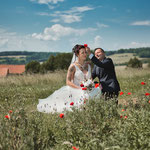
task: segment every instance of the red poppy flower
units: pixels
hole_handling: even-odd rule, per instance
[[[145,82],[141,82],[141,85],[145,85],[146,83]]]
[[[127,116],[123,117],[126,119],[127,119]]]
[[[120,116],[121,119],[123,116]]]
[[[150,93],[145,93],[145,96],[149,96],[150,94]]]
[[[83,88],[81,89],[83,90],[87,90],[87,88],[85,87]]]
[[[131,92],[128,92],[128,95],[131,95]]]
[[[80,84],[80,87],[84,87],[84,84]]]
[[[72,149],[77,150],[79,150],[79,148],[77,148],[74,146],[72,146]]]
[[[63,118],[64,116],[64,114],[62,112],[60,115],[60,118]]]
[[[125,93],[121,92],[120,91],[120,95],[123,95]]]
[[[150,105],[150,100],[148,102]]]
[[[99,83],[96,83],[95,86],[96,89],[99,85]]]
[[[12,110],[10,110],[9,113],[12,113]]]
[[[8,115],[6,115],[5,118],[10,119],[10,116]]]
[[[125,111],[125,109],[122,109],[122,111]]]
[[[86,44],[84,44],[84,47],[88,47],[88,45]]]
[[[71,106],[74,105],[74,102],[71,102],[70,104]]]

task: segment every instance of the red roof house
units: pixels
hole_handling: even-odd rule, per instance
[[[9,74],[23,74],[21,73],[25,72],[25,65],[0,65],[0,77],[4,77],[8,75]]]

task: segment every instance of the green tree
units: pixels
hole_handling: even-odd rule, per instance
[[[47,73],[46,65],[48,65],[46,64],[48,63],[44,62],[40,65],[40,73],[44,73],[42,74]]]
[[[44,68],[45,66],[45,70],[50,71],[54,71],[56,69],[55,64],[55,56],[51,55],[48,60],[47,60],[43,66]]]
[[[64,53],[56,55],[55,60],[56,69],[64,70],[68,69],[69,66],[71,62],[72,57],[72,53]]]
[[[26,63],[25,69],[27,73],[39,73],[40,69],[40,63],[37,61],[33,61],[29,62],[27,65]]]
[[[133,59],[131,58],[127,64],[128,67],[137,68],[142,68],[142,62],[138,59],[135,57]]]

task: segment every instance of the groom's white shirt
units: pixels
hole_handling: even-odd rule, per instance
[[[91,53],[89,56],[89,57],[91,60],[94,55]]]

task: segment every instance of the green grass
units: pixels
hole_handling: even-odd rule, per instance
[[[150,125],[150,105],[148,102],[150,98],[149,96],[145,96],[145,93],[150,93],[150,71],[147,69],[139,70],[133,69],[122,69],[116,68],[119,81],[121,86],[121,90],[125,93],[119,96],[119,104],[117,108],[113,100],[105,101],[102,99],[89,101],[79,110],[75,109],[71,112],[65,112],[64,118],[60,118],[58,113],[52,114],[46,114],[37,112],[36,107],[39,98],[45,98],[65,84],[66,72],[59,72],[42,75],[12,76],[5,78],[1,78],[0,83],[0,145],[0,149],[5,150],[11,150],[15,149],[20,150],[32,150],[30,149],[39,150],[71,150],[73,145],[81,150],[115,150],[119,149],[123,150],[150,149]],[[10,120],[4,117],[9,114],[10,116]],[[145,82],[145,85],[141,85],[141,82]],[[128,96],[128,92],[133,93]],[[121,110],[125,108],[125,112]],[[12,109],[12,113],[8,112]]]

